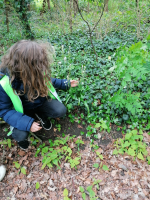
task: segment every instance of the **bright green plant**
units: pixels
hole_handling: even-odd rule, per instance
[[[34,139],[34,137],[30,137],[31,145],[32,145],[36,146],[39,141],[38,139]]]
[[[65,188],[63,192],[64,200],[71,200],[68,196],[68,190]]]
[[[76,145],[77,143],[78,151],[80,150],[79,146],[81,145],[79,144],[84,144],[84,142],[78,138],[76,142],[75,141]]]
[[[61,125],[60,124],[56,124],[56,126],[59,132],[61,131]]]
[[[59,138],[53,141],[51,139],[49,140],[50,146],[45,146],[45,143],[41,144],[37,149],[36,154],[35,152],[35,157],[37,157],[40,152],[43,157],[42,163],[43,163],[41,170],[42,169],[44,169],[47,165],[50,169],[51,168],[55,165],[58,169],[60,169],[60,168],[59,164],[61,163],[61,159],[65,158],[65,160],[69,162],[71,167],[71,168],[76,167],[80,163],[81,157],[75,157],[74,159],[70,156],[72,156],[72,151],[70,147],[68,147],[68,142],[73,140],[72,139],[76,136],[68,136],[65,138]]]
[[[16,168],[19,169],[20,169],[21,173],[24,173],[22,174],[26,175],[26,170],[23,166],[22,168],[18,162],[12,162],[14,163]]]
[[[36,182],[36,189],[39,189],[40,185],[39,182]]]
[[[101,128],[100,131],[104,130],[102,129],[107,130],[108,128],[108,126],[107,126],[105,121],[101,120],[100,121],[99,123],[96,123],[95,128]]]
[[[11,140],[12,139],[8,139],[1,141],[0,144],[4,145],[8,145],[8,146],[10,149],[12,145]]]
[[[93,186],[96,185],[96,188],[99,189],[99,185],[98,185],[101,181],[102,180],[97,180],[95,178],[93,184],[87,187],[86,190],[87,190],[89,194],[90,200],[95,200],[99,197],[96,197],[95,192],[93,190]],[[81,186],[79,186],[80,190],[81,191],[83,200],[86,200],[86,195],[83,187]]]
[[[133,85],[133,81],[138,81],[139,78],[142,78],[141,83],[143,83],[143,81],[146,81],[146,73],[148,73],[150,69],[149,68],[150,55],[149,53],[148,46],[148,42],[146,43],[142,43],[141,41],[137,43],[128,48],[126,47],[123,48],[118,50],[117,56],[118,58],[116,62],[115,72],[118,78],[121,82],[122,87],[115,93],[111,99],[111,101],[115,103],[116,107],[116,108],[123,109],[127,109],[133,116],[137,113],[143,113],[142,106],[143,103],[139,98],[141,94],[138,92],[132,91],[131,89]],[[129,117],[126,113],[125,115],[124,113],[123,118],[126,122],[127,121]],[[127,88],[127,92],[122,92],[123,88]]]
[[[146,157],[148,153],[146,149],[147,146],[146,143],[143,142],[143,132],[141,131],[139,131],[139,134],[137,130],[133,130],[125,135],[123,139],[117,139],[115,142],[115,146],[117,147],[113,152],[114,155],[123,154],[126,152],[129,155],[133,156],[135,159],[136,157],[142,160],[144,160],[144,156],[146,159]],[[147,158],[148,160],[150,159],[148,158]]]

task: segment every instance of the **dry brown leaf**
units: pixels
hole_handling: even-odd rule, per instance
[[[150,142],[150,135],[149,135],[145,132],[144,134],[143,132],[144,139],[146,142]]]
[[[83,128],[82,126],[78,124],[78,128],[80,129],[84,129]]]
[[[23,191],[26,189],[27,185],[26,180],[24,178],[21,182],[20,190],[21,189]]]
[[[101,153],[99,154],[103,153],[103,149],[101,148],[100,148],[95,151]]]
[[[53,129],[55,133],[57,130],[56,128]]]
[[[76,146],[75,143],[73,143],[73,142],[69,144],[69,147],[72,149]]]

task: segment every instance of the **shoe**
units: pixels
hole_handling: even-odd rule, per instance
[[[50,130],[52,128],[52,124],[50,120],[42,118],[42,117],[37,114],[35,114],[38,119],[40,120],[42,127],[46,130]]]
[[[6,167],[3,165],[1,165],[0,168],[0,180],[1,182],[4,177],[6,173]]]
[[[27,140],[22,141],[18,142],[19,147],[24,150],[28,149],[29,143]]]

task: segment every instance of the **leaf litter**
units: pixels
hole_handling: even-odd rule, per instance
[[[76,145],[77,138],[74,138],[69,144],[70,148],[74,151],[74,155],[79,153],[81,157],[80,164],[75,167],[77,168],[71,168],[69,163],[63,159],[60,164],[60,170],[55,167],[51,168],[46,167],[41,171],[42,163],[42,156],[34,157],[36,149],[33,145],[26,151],[20,150],[16,143],[12,141],[15,146],[11,148],[6,148],[6,156],[4,164],[7,166],[7,172],[2,182],[0,182],[0,200],[11,199],[33,199],[64,200],[63,192],[66,188],[68,192],[68,197],[72,200],[78,200],[82,199],[82,194],[80,190],[80,186],[84,188],[85,195],[87,200],[90,199],[90,190],[86,187],[91,186],[97,198],[96,199],[108,200],[115,199],[120,200],[124,199],[139,200],[146,200],[150,199],[150,165],[143,161],[136,158],[135,160],[130,156],[125,153],[124,155],[113,155],[112,153],[114,149],[113,143],[109,143],[108,145],[100,145],[96,142],[93,144],[98,145],[98,149],[94,150],[90,145],[90,141],[84,139],[84,149],[77,150]],[[19,169],[15,168],[13,162],[17,162],[26,170],[26,174],[21,173]],[[149,134],[143,133],[145,142],[149,143]],[[0,149],[0,157],[3,153],[3,147],[1,144]],[[98,158],[97,152],[103,156],[103,160]],[[150,156],[150,147],[148,145],[147,150]],[[97,184],[93,185],[95,180],[100,180]],[[97,168],[93,166],[96,163]],[[78,138],[82,140],[82,137]]]

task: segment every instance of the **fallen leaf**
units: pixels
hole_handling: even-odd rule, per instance
[[[57,130],[56,128],[53,129],[55,133]]]
[[[21,150],[18,152],[18,155],[23,156],[25,156],[26,152]]]
[[[78,128],[83,129],[83,127],[82,126],[78,124]]]

